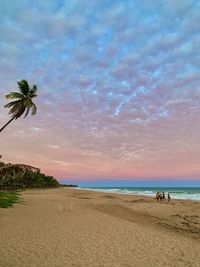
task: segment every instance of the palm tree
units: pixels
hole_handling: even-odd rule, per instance
[[[3,107],[8,108],[10,108],[9,114],[11,114],[11,118],[0,130],[0,132],[4,130],[4,128],[8,126],[14,119],[18,119],[20,117],[24,114],[24,119],[28,114],[31,109],[31,115],[35,115],[37,111],[37,107],[36,106],[32,101],[33,97],[37,97],[36,91],[37,93],[37,86],[33,85],[31,89],[27,81],[28,80],[22,80],[18,82],[17,81],[18,87],[20,92],[11,92],[5,96],[8,99],[13,99],[15,100],[8,103]]]

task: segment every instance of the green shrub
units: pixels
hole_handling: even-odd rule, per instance
[[[0,207],[5,208],[11,207],[13,204],[19,201],[19,195],[15,192],[0,192]]]

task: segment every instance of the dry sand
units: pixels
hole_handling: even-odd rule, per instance
[[[9,209],[0,209],[0,266],[5,267],[51,266],[104,267],[124,267],[133,266],[150,267],[173,266],[200,267],[200,202],[190,201],[175,201],[158,203],[153,199],[141,196],[131,196],[115,194],[99,193],[90,191],[64,188],[59,189],[37,190],[30,190],[22,193],[22,202]]]

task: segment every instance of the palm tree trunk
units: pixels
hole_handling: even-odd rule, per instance
[[[4,130],[4,128],[6,128],[15,118],[15,116],[11,118],[0,130],[0,132]]]

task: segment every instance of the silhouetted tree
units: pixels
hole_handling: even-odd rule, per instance
[[[37,96],[37,86],[33,85],[31,88],[26,80],[22,80],[18,82],[18,87],[20,92],[11,92],[5,96],[8,99],[13,99],[15,100],[8,103],[3,107],[10,109],[9,114],[11,115],[11,119],[0,129],[0,132],[4,130],[14,119],[18,119],[20,117],[24,114],[24,119],[29,113],[29,111],[31,111],[31,115],[35,115],[37,111],[37,106],[33,103],[32,99]]]

